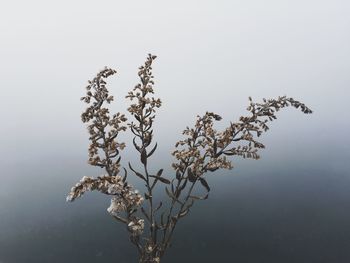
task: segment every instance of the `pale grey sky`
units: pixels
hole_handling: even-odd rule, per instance
[[[350,70],[350,2],[338,0],[249,1],[9,1],[1,5],[0,18],[1,46],[0,52],[2,124],[0,130],[1,155],[3,162],[15,162],[16,153],[24,151],[27,158],[40,158],[86,151],[88,135],[79,117],[84,105],[78,100],[83,94],[88,79],[92,79],[98,70],[107,65],[116,69],[118,73],[110,82],[110,90],[116,97],[115,110],[124,110],[126,104],[120,100],[137,82],[137,67],[142,64],[148,53],[156,54],[158,58],[155,63],[156,93],[163,99],[163,106],[159,112],[155,133],[161,146],[159,151],[168,153],[184,127],[193,123],[194,116],[208,110],[217,112],[224,117],[223,125],[238,118],[246,107],[248,95],[257,100],[286,94],[304,102],[316,112],[311,116],[306,116],[292,109],[285,110],[264,140],[275,146],[274,154],[278,155],[278,147],[300,147],[306,151],[308,145],[302,144],[308,141],[317,153],[321,151],[321,143],[333,143],[344,150],[349,149],[349,140],[346,136],[350,127],[347,106],[349,94]]]

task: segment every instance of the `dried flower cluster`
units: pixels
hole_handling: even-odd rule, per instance
[[[137,220],[133,220],[128,223],[128,228],[132,235],[138,236],[142,234],[144,229],[144,220],[142,219],[135,219]]]
[[[96,178],[84,177],[73,187],[67,197],[67,201],[73,201],[88,191],[96,190],[102,193],[112,196],[110,205],[107,210],[115,219],[125,224],[130,234],[130,240],[136,246],[139,253],[139,262],[146,263],[159,263],[170,243],[177,223],[181,218],[187,215],[196,200],[203,200],[208,198],[210,187],[205,178],[206,172],[213,172],[219,169],[232,169],[232,156],[239,156],[246,158],[259,159],[258,149],[266,147],[256,139],[269,129],[267,123],[276,119],[276,112],[285,107],[292,106],[306,114],[313,113],[310,109],[302,103],[286,96],[268,100],[264,99],[262,103],[255,103],[249,97],[248,116],[240,117],[239,122],[231,122],[229,126],[222,131],[217,131],[214,127],[214,123],[223,119],[218,115],[208,111],[202,116],[198,116],[193,128],[187,127],[183,132],[185,138],[177,142],[173,154],[176,160],[171,166],[175,169],[173,178],[164,178],[163,169],[157,169],[154,173],[150,168],[149,159],[157,149],[157,142],[152,147],[153,137],[153,125],[156,111],[161,105],[161,99],[153,97],[154,91],[154,78],[152,72],[152,64],[156,57],[149,54],[144,65],[139,68],[138,75],[141,81],[126,96],[132,103],[127,110],[135,120],[128,122],[124,114],[118,113],[111,115],[106,105],[113,101],[113,97],[108,92],[105,79],[117,72],[106,67],[88,84],[86,96],[81,99],[89,105],[82,115],[82,122],[87,123],[91,143],[89,149],[89,164],[103,168],[108,173]],[[128,168],[123,167],[125,175],[120,176],[120,152],[125,147],[125,143],[117,141],[117,137],[120,132],[130,130],[134,136],[132,144],[138,153],[142,167],[142,171],[137,171],[129,161]],[[165,191],[170,201],[165,210],[162,202],[155,204],[154,197],[154,188],[160,184],[166,184]],[[146,189],[142,195],[127,182],[127,168],[135,175],[145,183]],[[200,196],[191,194],[198,182],[205,190],[207,194]]]
[[[105,68],[97,74],[97,75],[89,84],[86,88],[86,96],[81,98],[81,100],[90,105],[81,116],[82,121],[89,124],[88,129],[90,136],[91,143],[89,149],[89,164],[96,166],[99,166],[106,169],[109,175],[118,175],[120,164],[120,158],[115,159],[119,154],[119,150],[124,150],[125,144],[117,141],[116,139],[119,133],[127,129],[125,125],[126,119],[125,115],[117,113],[112,116],[109,115],[109,109],[105,107],[105,103],[109,104],[114,100],[113,96],[109,96],[109,93],[106,87],[106,83],[105,79],[115,74],[116,70]]]

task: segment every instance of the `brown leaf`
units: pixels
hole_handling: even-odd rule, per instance
[[[167,179],[159,176],[155,176],[151,175],[149,177],[155,178],[163,183],[168,184],[170,184],[170,181]]]
[[[191,169],[192,168],[188,168],[187,172],[189,181],[191,182],[195,182],[197,179],[195,175],[193,173]]]
[[[176,179],[179,180],[181,179],[181,172],[177,170],[176,173]]]
[[[147,156],[148,157],[150,157],[155,151],[157,147],[157,142],[154,147]]]
[[[141,151],[141,159],[140,157],[142,164],[147,165],[147,153],[145,148],[144,147]]]
[[[139,153],[140,151],[140,147],[137,145],[136,140],[136,135],[133,139],[133,144],[135,148]]]
[[[145,181],[146,181],[146,178],[140,173],[134,170],[131,165],[129,161],[129,167],[135,174],[136,175]]]
[[[157,173],[157,175],[155,176],[160,177],[162,175],[163,171],[163,169],[160,169]]]
[[[187,209],[178,214],[178,217],[181,218],[185,216],[189,211],[189,209]]]
[[[201,183],[206,189],[209,193],[210,192],[210,188],[207,182],[203,177],[199,177],[199,179]]]
[[[204,200],[208,198],[209,194],[206,194],[206,195],[202,197],[198,196],[192,196],[191,194],[190,198],[197,200]]]

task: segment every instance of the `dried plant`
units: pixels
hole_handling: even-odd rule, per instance
[[[152,64],[156,56],[149,55],[144,65],[139,68],[138,74],[140,81],[126,97],[132,102],[128,110],[135,120],[128,122],[124,114],[118,113],[111,115],[107,106],[113,99],[106,87],[106,79],[116,73],[114,69],[105,68],[88,84],[86,96],[81,98],[89,106],[81,116],[83,122],[88,124],[88,129],[91,143],[89,149],[89,164],[103,168],[106,173],[94,179],[90,177],[83,177],[71,190],[67,197],[67,201],[73,201],[87,191],[96,190],[107,195],[112,195],[111,203],[107,210],[111,216],[125,225],[130,234],[130,240],[137,248],[139,255],[139,262],[146,263],[155,263],[160,261],[170,244],[174,230],[179,220],[188,214],[195,201],[207,199],[210,188],[205,178],[206,172],[213,172],[219,169],[232,169],[231,156],[240,156],[244,158],[259,159],[258,150],[265,147],[257,138],[269,129],[267,123],[276,119],[276,111],[291,105],[306,114],[313,112],[301,102],[284,96],[268,100],[264,99],[262,103],[255,103],[249,97],[248,116],[242,117],[236,122],[231,122],[229,126],[221,132],[214,129],[214,122],[222,120],[220,116],[211,112],[207,112],[202,116],[197,116],[194,127],[183,130],[184,139],[177,142],[173,154],[176,160],[172,165],[174,172],[174,176],[169,178],[164,177],[162,168],[155,173],[151,172],[149,168],[149,159],[157,148],[157,144],[151,145],[153,141],[153,131],[152,127],[155,117],[156,110],[161,106],[161,99],[152,97],[154,93],[153,86]],[[119,133],[130,130],[134,136],[133,141],[133,146],[139,154],[142,171],[137,171],[129,161],[127,168],[123,167],[123,176],[121,176],[120,151],[124,149],[126,144],[117,140]],[[162,209],[164,202],[156,203],[153,196],[155,188],[160,184],[166,184],[165,191],[169,202]],[[128,170],[145,183],[146,188],[142,194],[126,181]],[[206,194],[202,196],[193,195],[193,191],[198,184],[205,188]]]

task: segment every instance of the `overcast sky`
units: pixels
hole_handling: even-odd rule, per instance
[[[305,102],[315,113],[311,116],[306,116],[293,109],[283,111],[266,138],[277,156],[279,147],[292,148],[298,146],[305,151],[311,144],[315,152],[320,152],[322,144],[336,145],[334,149],[349,150],[348,130],[350,126],[347,106],[349,94],[350,70],[350,2],[338,0],[250,1],[63,1],[8,1],[2,4],[0,15],[1,46],[0,55],[2,112],[0,136],[2,162],[17,163],[19,158],[30,159],[85,153],[87,146],[87,132],[79,118],[84,105],[78,99],[83,95],[87,80],[93,78],[97,71],[107,66],[117,69],[119,73],[109,81],[110,92],[117,98],[113,109],[124,112],[126,105],[122,98],[137,82],[137,69],[144,61],[148,53],[158,55],[154,68],[156,82],[155,91],[163,101],[163,107],[159,110],[155,133],[160,143],[160,152],[168,153],[184,127],[193,123],[194,117],[208,110],[217,112],[224,117],[222,128],[231,120],[237,120],[247,106],[247,97],[252,96],[256,101],[285,94]]]

